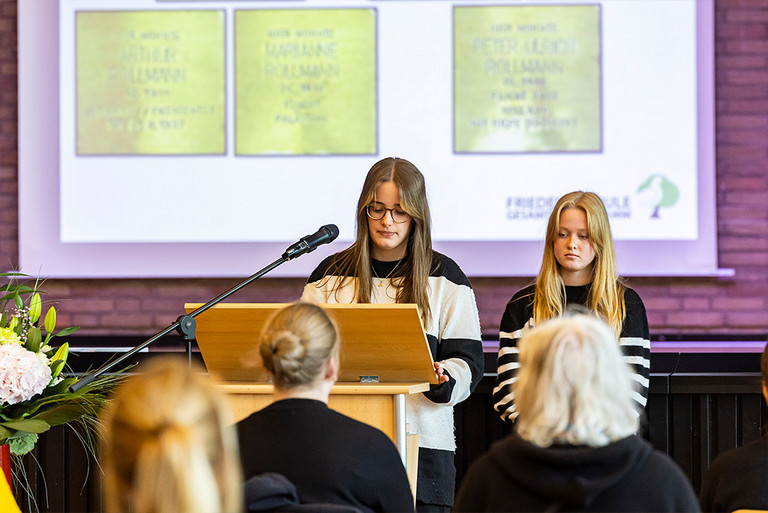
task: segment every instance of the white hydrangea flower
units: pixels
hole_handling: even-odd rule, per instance
[[[51,369],[34,353],[25,349],[19,345],[5,344],[0,346],[0,401],[4,404],[15,404],[29,399],[42,392],[51,381]]]

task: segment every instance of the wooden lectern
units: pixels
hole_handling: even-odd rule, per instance
[[[407,469],[412,488],[415,493],[418,447],[417,435],[407,436],[405,395],[427,391],[430,384],[438,384],[432,357],[415,304],[328,304],[323,306],[335,320],[339,328],[341,342],[339,380],[330,393],[329,407],[339,412],[380,429],[393,440]],[[285,304],[250,304],[220,303],[197,317],[196,338],[208,372],[222,382],[221,387],[230,399],[237,422],[272,402],[272,388],[258,352],[258,339],[263,326],[276,310],[283,308]],[[200,304],[185,304],[186,313],[194,311]]]

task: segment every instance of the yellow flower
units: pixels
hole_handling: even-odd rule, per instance
[[[0,345],[7,345],[9,344],[22,345],[22,342],[18,335],[12,330],[8,328],[0,328]]]

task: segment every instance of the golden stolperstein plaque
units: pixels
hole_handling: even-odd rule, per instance
[[[522,5],[518,6],[454,7],[454,49],[455,61],[454,150],[458,153],[590,152],[602,152],[601,100],[600,5]]]
[[[235,10],[236,101],[236,153],[242,155],[284,155],[377,154],[376,67],[376,9],[276,9],[272,10]]]
[[[76,13],[77,154],[82,155],[146,155],[223,154],[226,150],[225,106],[225,13],[221,10],[189,10],[185,11],[80,11]]]

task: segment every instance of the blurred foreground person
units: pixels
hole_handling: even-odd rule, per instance
[[[634,409],[631,370],[624,362],[615,335],[602,321],[590,316],[567,314],[542,324],[526,333],[520,341],[520,373],[514,385],[518,412],[516,432],[494,444],[489,451],[472,465],[460,488],[454,511],[473,512],[595,511],[698,512],[698,503],[687,477],[668,457],[637,436],[638,416]]]
[[[138,513],[222,513],[243,511],[242,478],[239,465],[236,435],[226,399],[197,365],[192,370],[183,358],[159,357],[137,368],[139,373],[128,378],[119,386],[102,419],[103,425],[101,455],[105,478],[105,510],[109,513],[125,512]]]

